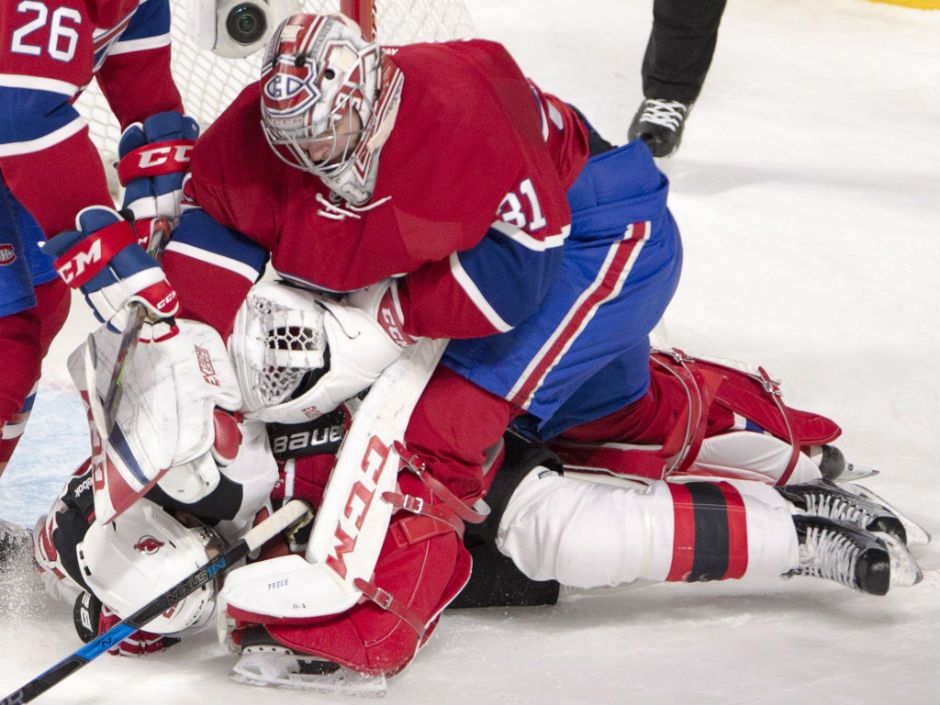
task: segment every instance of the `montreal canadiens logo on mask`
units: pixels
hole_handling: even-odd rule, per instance
[[[306,110],[319,99],[320,93],[313,81],[313,76],[309,69],[303,71],[303,75],[288,73],[282,69],[273,73],[265,82],[263,88],[263,93],[267,109],[286,115],[295,114]]]

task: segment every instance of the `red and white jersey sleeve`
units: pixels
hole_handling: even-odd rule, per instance
[[[122,128],[155,112],[182,109],[181,100],[169,74],[169,0],[24,0],[0,5],[0,105],[0,172],[15,196],[32,213],[48,236],[73,226],[75,213],[86,205],[112,203],[100,158],[89,137],[87,127],[72,104],[97,71],[101,71],[102,86]]]

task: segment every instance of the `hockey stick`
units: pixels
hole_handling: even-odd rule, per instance
[[[116,422],[116,415],[123,393],[123,382],[126,369],[126,361],[132,354],[138,342],[140,332],[146,319],[147,310],[143,304],[135,301],[128,304],[129,312],[128,319],[119,344],[113,369],[105,397],[101,404],[90,403],[93,418],[99,430],[103,442],[108,440]],[[153,221],[153,232],[146,252],[158,260],[164,245],[172,230],[172,224],[169,218],[161,217]],[[93,336],[89,335],[87,343],[87,347],[94,365],[97,357]],[[89,398],[96,402],[97,398],[94,392],[90,391]]]
[[[282,531],[309,517],[309,506],[300,500],[292,500],[247,532],[245,536],[228,547],[200,568],[117,624],[0,701],[0,705],[18,705],[29,702],[129,636],[194,591],[207,583]]]

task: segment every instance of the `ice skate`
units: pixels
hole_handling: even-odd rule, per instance
[[[628,130],[628,140],[641,139],[646,143],[654,157],[666,157],[672,155],[678,148],[681,141],[684,125],[692,106],[678,101],[653,98],[647,98],[641,104]]]
[[[886,544],[876,536],[845,523],[815,516],[797,515],[793,517],[799,540],[799,566],[789,574],[825,578],[872,595],[886,595],[891,583],[891,558]]]
[[[899,517],[882,505],[868,500],[826,479],[821,479],[812,482],[782,487],[778,490],[805,515],[822,517],[845,522],[865,531],[887,533],[897,537],[900,541],[906,543],[907,533]]]

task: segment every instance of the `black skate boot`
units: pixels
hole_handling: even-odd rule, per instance
[[[869,533],[842,522],[814,516],[795,515],[793,519],[799,540],[799,567],[789,574],[794,575],[804,575],[825,578],[872,595],[883,595],[888,592],[891,576],[891,561],[887,547],[880,539]]]
[[[677,101],[652,98],[647,98],[641,104],[628,130],[628,139],[632,141],[638,138],[644,141],[652,153],[654,157],[667,157],[674,153],[680,144],[685,122],[693,105]]]
[[[804,514],[842,521],[864,530],[888,533],[906,543],[907,538],[906,531],[900,519],[886,507],[863,498],[845,489],[826,479],[821,479],[812,482],[782,487],[777,489],[786,499],[798,507]]]
[[[29,564],[32,548],[32,536],[29,530],[24,527],[0,519],[0,573],[12,571],[18,566]]]

